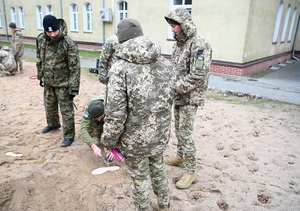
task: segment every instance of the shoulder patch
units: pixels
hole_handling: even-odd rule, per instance
[[[196,69],[201,69],[199,70],[203,69],[204,61],[203,50],[198,50],[197,54],[196,63],[195,65]]]
[[[89,116],[89,115],[88,111],[85,110],[83,114],[83,116],[86,120]]]

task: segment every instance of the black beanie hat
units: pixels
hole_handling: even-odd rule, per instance
[[[97,118],[101,116],[104,112],[104,105],[102,101],[103,100],[96,100],[92,102],[89,106],[88,111],[89,115],[93,118]]]
[[[56,17],[52,15],[46,15],[43,20],[43,26],[45,31],[47,32],[51,32],[56,31],[58,30],[60,26],[58,21]]]
[[[127,41],[127,40],[141,36],[143,36],[143,31],[140,24],[136,19],[132,19],[126,18],[127,19],[122,19],[119,23],[117,27],[117,33],[118,41],[121,42]]]
[[[10,29],[11,28],[15,28],[14,29],[16,28],[16,24],[12,22],[9,24]]]
[[[165,18],[168,23],[168,24],[177,25],[181,25],[176,21],[167,17],[165,17]]]

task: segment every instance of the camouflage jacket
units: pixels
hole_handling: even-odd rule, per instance
[[[3,46],[0,50],[0,64],[4,65],[0,67],[0,69],[1,71],[3,67],[4,69],[2,70],[12,72],[16,71],[16,63],[13,55],[10,51],[10,48],[7,46]]]
[[[109,148],[117,145],[123,154],[130,157],[136,156],[145,157],[156,155],[163,153],[169,140],[170,133],[171,115],[174,91],[175,73],[170,62],[161,56],[161,52],[160,47],[145,36],[141,36],[130,40],[118,46],[117,53],[117,57],[121,58],[115,62],[109,72],[107,103],[105,109],[106,116],[105,118],[104,131],[101,138],[102,143]]]
[[[15,34],[13,35],[12,36],[11,46],[12,52],[13,55],[16,56],[20,57],[23,56],[24,52],[23,39],[23,35],[22,37],[21,30],[18,28],[15,29]]]
[[[211,63],[212,51],[211,45],[203,38],[199,35],[197,35],[196,27],[192,21],[190,13],[183,7],[180,7],[168,13],[166,17],[170,19],[174,20],[180,24],[183,30],[182,33],[174,37],[177,41],[173,47],[172,60],[176,73],[176,84],[175,105],[187,105],[192,104],[202,106],[204,102],[204,96],[207,89],[209,72],[210,67]]]
[[[89,146],[94,143],[95,144],[96,144],[93,139],[93,137],[100,138],[101,135],[103,131],[103,126],[104,122],[103,118],[101,121],[97,121],[89,116],[89,114],[88,110],[90,105],[93,101],[100,100],[104,102],[104,95],[100,95],[92,98],[88,103],[86,107],[82,116],[81,123],[81,128],[80,130],[81,136],[86,144]]]
[[[44,83],[50,86],[57,87],[65,87],[69,89],[69,94],[77,95],[79,91],[80,81],[80,61],[78,53],[78,48],[75,42],[67,35],[67,31],[65,21],[61,19],[57,19],[59,20],[61,26],[59,34],[55,39],[51,39],[44,33],[39,34],[36,40],[36,47],[37,45],[36,55],[37,61],[36,59],[37,75],[39,80],[44,79]]]
[[[117,58],[115,55],[115,51],[119,43],[118,41],[118,37],[115,35],[113,36],[107,40],[102,51],[101,55],[99,59],[99,72],[98,77],[100,82],[104,84],[108,83],[107,82],[107,74],[112,65],[117,59]]]

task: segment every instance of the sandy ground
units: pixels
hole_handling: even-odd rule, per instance
[[[284,211],[300,210],[300,149],[299,145],[300,137],[300,106],[269,102],[257,104],[240,102],[239,100],[227,101],[208,98],[203,110],[198,110],[195,126],[195,138],[198,151],[198,168],[197,173],[200,180],[188,190],[176,190],[174,183],[183,173],[183,168],[166,166],[171,192],[171,210],[197,211],[202,210],[280,210]],[[103,92],[104,88],[98,81],[95,75],[86,72],[82,74],[80,95],[75,98],[76,109],[76,127],[77,133],[74,142],[71,147],[63,148],[59,146],[62,140],[62,130],[52,131],[47,134],[42,134],[41,130],[46,124],[42,96],[43,90],[35,79],[36,71],[35,64],[31,62],[25,62],[25,73],[12,76],[0,76],[0,210],[11,211],[59,210],[102,211],[112,210],[117,211],[134,210],[130,187],[132,183],[123,162],[113,164],[120,166],[120,170],[106,172],[100,175],[91,175],[92,170],[106,165],[101,159],[95,157],[89,147],[84,144],[79,134],[81,116],[86,104],[91,97]],[[166,156],[175,154],[176,144],[176,139],[173,133],[168,148],[165,152]],[[7,152],[24,155],[22,156],[13,156]]]

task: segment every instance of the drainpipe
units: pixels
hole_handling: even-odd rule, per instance
[[[295,57],[295,46],[297,39],[299,29],[300,21],[300,16],[299,14],[298,20],[298,24],[297,25],[294,39],[292,53],[292,59],[299,61],[299,58]]]
[[[105,21],[102,21],[102,48],[104,46],[105,42]],[[102,0],[102,8],[105,9],[105,0]]]
[[[60,0],[60,16],[63,20],[63,9],[62,0]]]
[[[6,30],[6,39],[8,42],[9,38],[8,40],[8,34],[7,19],[5,5],[5,0],[2,0],[4,15]]]

